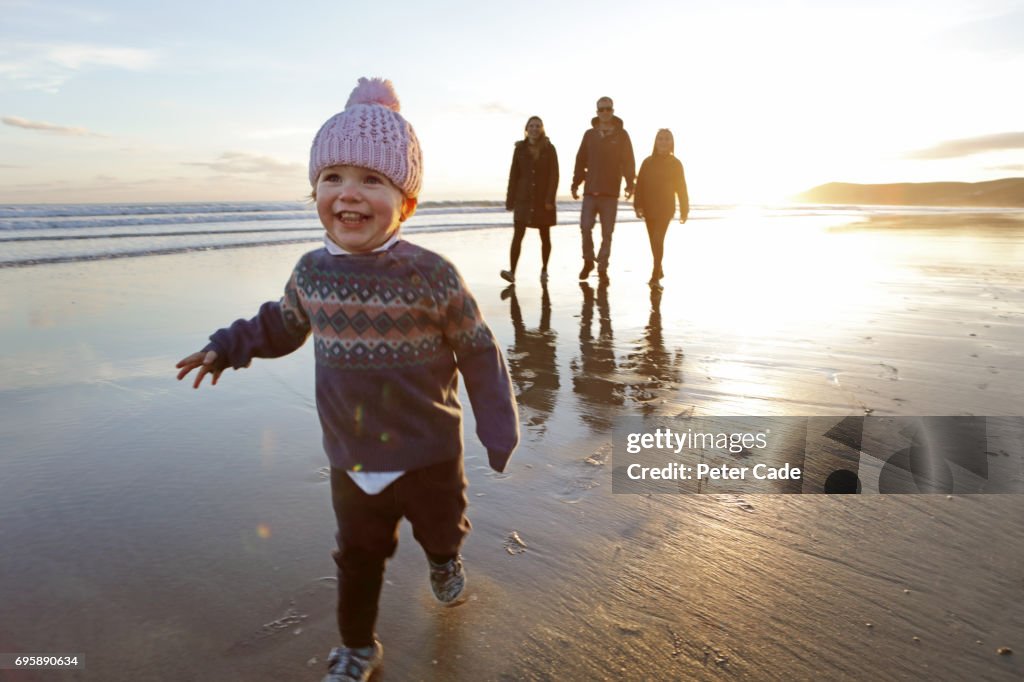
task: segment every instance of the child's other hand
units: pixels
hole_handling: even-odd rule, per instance
[[[176,365],[180,370],[177,376],[179,381],[189,374],[192,370],[198,367],[199,371],[194,381],[193,388],[198,388],[203,378],[206,374],[212,374],[212,385],[216,385],[220,375],[223,371],[223,367],[217,368],[216,361],[218,356],[216,351],[211,350],[206,352],[200,351],[192,354],[179,361]]]

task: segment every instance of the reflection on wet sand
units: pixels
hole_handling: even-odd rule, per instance
[[[514,334],[514,340],[508,351],[509,370],[517,392],[517,400],[530,429],[542,435],[546,429],[546,424],[553,411],[560,385],[556,356],[557,334],[551,327],[551,303],[546,283],[542,290],[540,325],[535,329],[528,329],[524,322],[521,308],[513,285],[502,291],[502,298],[510,298],[510,311]]]
[[[650,298],[651,307],[648,323],[644,330],[643,337],[635,347],[635,351],[629,354],[626,361],[620,364],[620,369],[629,370],[636,375],[635,379],[628,380],[627,384],[632,398],[641,404],[642,409],[645,414],[653,411],[657,399],[663,392],[677,390],[683,384],[683,351],[678,348],[671,352],[666,349],[662,326],[661,303],[663,290],[659,287],[652,287]]]
[[[599,285],[596,295],[589,283],[580,282],[583,299],[580,320],[580,356],[572,361],[574,391],[578,394],[580,401],[580,418],[598,433],[611,428],[613,418],[621,413],[616,408],[624,404],[624,387],[617,377],[614,344],[608,298],[608,286],[606,282]],[[595,297],[599,316],[598,334],[595,339],[592,329],[595,301]]]
[[[670,351],[665,347],[660,307],[663,292],[659,287],[651,290],[649,319],[642,336],[633,346],[633,350],[617,361],[608,298],[608,284],[600,284],[596,292],[584,281],[580,286],[583,296],[580,318],[580,356],[572,361],[574,391],[579,397],[581,419],[597,433],[610,429],[614,418],[623,415],[622,406],[634,405],[644,414],[653,413],[657,406],[679,389],[683,381],[683,353],[681,349]],[[596,338],[593,331],[594,305],[598,311],[598,330]]]

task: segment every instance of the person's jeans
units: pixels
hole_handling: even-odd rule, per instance
[[[592,263],[597,260],[599,272],[605,272],[608,267],[618,202],[618,197],[584,195],[582,202],[580,227],[582,236],[582,255],[585,263]],[[593,237],[593,228],[598,217],[600,218],[602,239],[600,249],[595,260]]]

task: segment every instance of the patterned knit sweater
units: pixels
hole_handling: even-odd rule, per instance
[[[240,320],[212,335],[207,349],[216,350],[222,366],[245,367],[256,357],[279,357],[298,349],[312,332],[316,364],[316,399],[325,450],[333,467],[356,471],[408,471],[463,455],[462,410],[458,395],[457,369],[464,377],[477,424],[477,434],[487,450],[491,467],[502,472],[519,439],[517,407],[504,359],[470,292],[452,264],[437,254],[401,240],[388,251],[335,257],[322,248],[304,254],[294,269],[280,301],[264,303],[252,320]]]

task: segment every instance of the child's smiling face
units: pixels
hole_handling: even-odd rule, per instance
[[[328,167],[321,171],[316,186],[316,202],[318,214],[322,224],[332,240],[339,246],[351,253],[367,253],[384,244],[398,229],[402,221],[412,215],[416,206],[416,198],[406,198],[387,177],[378,172],[361,167],[343,165]]]

